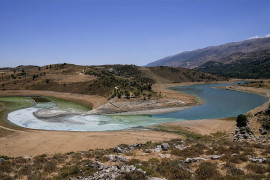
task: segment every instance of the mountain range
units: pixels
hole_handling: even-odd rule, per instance
[[[247,78],[270,78],[270,73],[268,69],[270,64],[270,37],[266,38],[260,38],[247,40],[239,42],[234,42],[221,45],[217,46],[212,46],[201,49],[190,51],[183,52],[178,54],[166,57],[148,64],[145,66],[159,66],[182,67],[189,68],[211,73],[228,77]]]

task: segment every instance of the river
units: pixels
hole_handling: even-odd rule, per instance
[[[243,114],[250,110],[262,105],[263,104],[268,101],[268,98],[256,94],[215,88],[217,86],[225,86],[229,84],[204,84],[202,85],[194,85],[171,88],[174,90],[188,93],[204,99],[204,104],[180,111],[161,114],[145,115],[74,115],[70,115],[54,118],[39,119],[33,115],[33,112],[45,108],[50,108],[56,104],[50,103],[38,103],[36,106],[15,111],[8,114],[8,120],[14,124],[24,127],[34,129],[54,130],[75,131],[99,131],[120,130],[138,127],[144,127],[166,122],[177,121],[203,119],[208,119],[237,116],[239,114]]]

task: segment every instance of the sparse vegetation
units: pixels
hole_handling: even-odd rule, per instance
[[[230,138],[221,133],[217,133],[210,136],[204,136],[198,140],[190,139],[183,140],[179,139],[174,139],[167,142],[170,146],[170,150],[165,152],[171,155],[171,158],[162,158],[158,155],[163,153],[150,151],[142,156],[143,150],[156,148],[159,143],[148,142],[137,147],[127,153],[115,153],[113,149],[103,150],[92,150],[80,152],[72,152],[64,154],[46,155],[42,155],[33,157],[29,160],[21,157],[14,158],[4,157],[5,161],[0,164],[0,176],[2,179],[9,178],[24,178],[33,179],[37,178],[46,179],[68,179],[69,177],[86,176],[90,176],[100,170],[90,165],[97,161],[102,162],[108,165],[113,164],[109,160],[108,155],[121,155],[129,160],[125,162],[113,162],[114,165],[120,166],[127,165],[134,165],[138,170],[123,173],[115,179],[121,180],[128,179],[147,179],[147,177],[158,177],[165,178],[169,180],[186,179],[196,179],[200,180],[211,179],[260,179],[268,176],[270,167],[268,163],[263,164],[250,162],[245,156],[250,155],[255,156],[254,152],[258,153],[267,152],[269,146],[265,144],[255,145],[245,142],[246,143],[233,142],[228,139]],[[206,157],[214,154],[219,155],[226,154],[219,159],[207,159],[200,161],[189,163],[184,162],[185,158],[198,157]],[[177,151],[176,145],[182,145],[185,149]],[[122,144],[117,147],[128,148],[130,145]],[[268,152],[265,156],[269,156]]]
[[[150,99],[160,97],[157,93],[152,90],[152,84],[157,83],[174,83],[192,81],[213,81],[222,80],[225,78],[214,76],[210,74],[182,68],[158,67],[144,68],[133,65],[115,65],[93,66],[79,66],[65,63],[63,64],[48,65],[43,67],[33,66],[19,66],[15,68],[0,69],[6,72],[2,74],[2,78],[0,84],[3,87],[2,90],[18,89],[35,90],[44,90],[75,93],[86,94],[91,94],[103,96],[107,98],[112,98],[116,97],[121,98],[133,98]],[[16,78],[16,84],[13,83]]]

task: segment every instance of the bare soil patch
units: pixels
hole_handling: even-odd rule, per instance
[[[6,137],[0,138],[0,154],[13,157],[17,156],[30,155],[50,154],[61,153],[65,153],[73,151],[80,151],[92,149],[105,149],[112,148],[120,144],[146,143],[148,141],[157,142],[161,141],[165,141],[176,138],[180,138],[180,135],[168,133],[152,131],[118,131],[96,132],[69,132],[49,131],[29,130],[22,132],[16,132]]]

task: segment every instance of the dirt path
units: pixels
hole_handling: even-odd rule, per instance
[[[175,138],[183,137],[175,134],[152,131],[118,131],[96,132],[70,132],[48,131],[28,130],[30,131],[18,132],[12,133],[11,135],[1,138],[0,139],[0,155],[4,155],[13,157],[18,156],[29,155],[33,156],[35,155],[46,154],[65,153],[73,151],[80,151],[92,149],[103,149],[112,148],[120,144],[146,143],[148,141],[156,142],[169,140]]]

